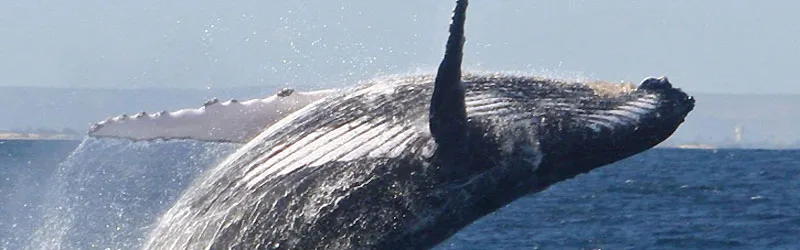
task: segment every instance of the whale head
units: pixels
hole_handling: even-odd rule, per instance
[[[440,133],[445,139],[436,138],[437,133],[430,129],[438,147],[433,157],[440,165],[439,184],[433,196],[444,197],[442,213],[454,216],[440,218],[439,227],[419,234],[434,238],[431,242],[448,237],[464,226],[526,195],[541,191],[557,183],[647,150],[668,138],[678,127],[694,107],[694,98],[672,85],[667,78],[646,78],[639,85],[568,81],[544,78],[502,75],[477,75],[465,74],[461,80],[464,87],[465,133]],[[458,123],[452,123],[447,129],[457,128]],[[467,139],[448,138],[464,135]]]
[[[679,126],[694,107],[694,98],[673,86],[666,77],[654,78],[645,78],[638,86],[627,84],[573,84],[565,89],[575,95],[571,101],[558,101],[546,107],[552,109],[547,111],[549,120],[538,121],[538,137],[539,149],[542,154],[542,161],[536,171],[536,182],[532,184],[534,192],[559,181],[623,159],[651,148],[668,138]]]

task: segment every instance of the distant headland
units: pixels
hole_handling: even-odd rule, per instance
[[[70,129],[65,129],[61,131],[58,131],[46,129],[37,129],[36,132],[32,131],[8,131],[0,130],[0,140],[80,140],[82,137],[82,135]]]

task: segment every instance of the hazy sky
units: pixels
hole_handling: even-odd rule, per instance
[[[0,12],[0,85],[74,87],[183,87],[193,88],[265,85],[287,85],[313,87],[340,86],[377,75],[433,71],[441,57],[453,1],[410,0],[396,1],[355,0],[339,1],[231,1],[145,0],[131,1],[84,0],[80,1],[51,0],[30,0],[5,3]],[[796,72],[800,63],[800,20],[797,16],[799,1],[706,1],[685,0],[681,1],[473,0],[468,13],[466,63],[469,70],[499,70],[543,74],[565,78],[584,78],[637,82],[647,76],[667,75],[677,85],[690,92],[739,93],[800,93]]]

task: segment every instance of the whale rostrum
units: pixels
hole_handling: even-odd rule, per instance
[[[144,249],[423,249],[433,247],[476,220],[525,195],[543,190],[556,183],[649,149],[671,135],[694,107],[694,99],[672,85],[667,78],[646,78],[639,86],[570,81],[495,73],[470,74],[461,72],[467,0],[458,0],[454,11],[444,57],[435,75],[413,75],[376,78],[354,88],[332,92],[274,121],[216,167],[209,169],[190,186],[173,206],[161,216],[148,236]]]

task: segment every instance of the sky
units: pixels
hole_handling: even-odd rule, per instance
[[[350,0],[332,1],[268,1],[258,0],[230,1],[148,0],[126,1],[83,0],[30,0],[5,3],[0,13],[0,86],[30,86],[96,88],[217,88],[267,85],[312,88],[348,86],[379,75],[433,72],[442,55],[450,13],[455,1],[408,0],[398,1]],[[499,0],[487,1],[473,0],[469,6],[466,30],[465,68],[471,71],[505,71],[526,74],[537,74],[560,78],[636,82],[649,76],[667,75],[674,84],[691,93],[800,94],[795,72],[800,64],[800,28],[796,14],[800,2],[785,0],[763,1],[681,0],[659,1]]]

